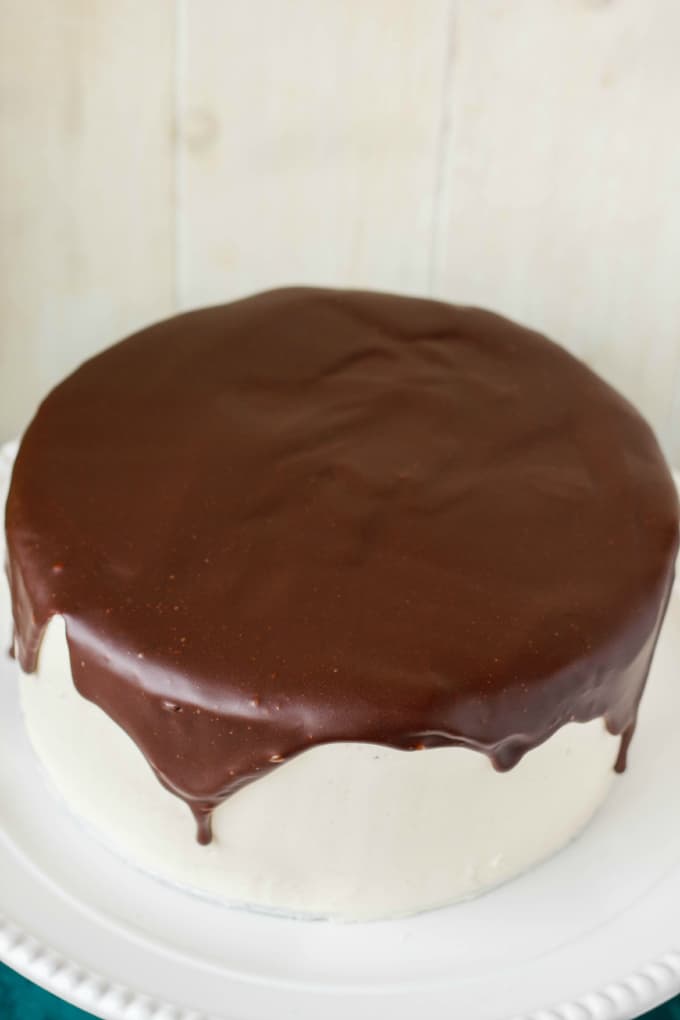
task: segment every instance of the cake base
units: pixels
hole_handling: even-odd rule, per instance
[[[476,751],[450,747],[404,752],[370,744],[336,743],[314,747],[231,796],[213,814],[214,843],[207,847],[196,844],[194,819],[184,803],[161,787],[136,745],[105,713],[79,695],[72,682],[63,622],[57,617],[49,626],[41,652],[38,676],[21,676],[21,698],[28,732],[36,753],[73,813],[127,860],[165,880],[220,901],[297,916],[363,920],[403,916],[471,897],[524,872],[562,847],[580,831],[604,799],[612,783],[619,739],[608,734],[601,720],[565,726],[508,772],[496,773],[486,756]]]

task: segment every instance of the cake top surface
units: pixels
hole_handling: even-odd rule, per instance
[[[614,733],[630,728],[670,580],[678,532],[676,492],[652,432],[630,405],[575,358],[541,336],[483,310],[385,294],[290,288],[179,316],[140,332],[87,362],[47,396],[21,443],[8,502],[6,524],[18,650],[25,668],[33,668],[43,627],[54,613],[65,616],[75,684],[131,733],[165,785],[186,799],[201,819],[228,793],[314,743],[362,739],[407,748],[455,743],[478,747],[505,768],[566,721],[604,715]]]

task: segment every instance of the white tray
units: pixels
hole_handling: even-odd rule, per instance
[[[427,1018],[431,1020],[619,1020],[635,1016],[680,991],[680,812],[677,793],[680,770],[680,596],[676,585],[631,753],[631,766],[594,822],[575,843],[535,871],[476,901],[402,921],[356,925],[293,921],[222,908],[166,886],[129,866],[90,837],[53,793],[30,749],[20,715],[14,664],[0,656],[0,957],[17,970],[63,998],[109,1020],[358,1020]],[[9,643],[9,612],[4,584],[0,596],[0,641]],[[0,451],[0,506],[12,451]]]

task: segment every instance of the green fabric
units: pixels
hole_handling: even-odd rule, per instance
[[[0,963],[0,1019],[5,1020],[88,1020],[92,1015],[63,1002],[31,983]]]
[[[90,1015],[57,999],[0,964],[0,1017],[4,1020],[86,1020]],[[670,1002],[645,1015],[645,1020],[680,1020],[680,995]]]

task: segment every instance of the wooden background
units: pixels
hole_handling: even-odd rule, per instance
[[[308,282],[391,289],[485,305],[548,332],[580,355],[633,399],[654,424],[669,456],[680,466],[680,2],[676,0],[0,0],[0,439],[21,430],[45,389],[87,355],[159,316],[282,283]]]

